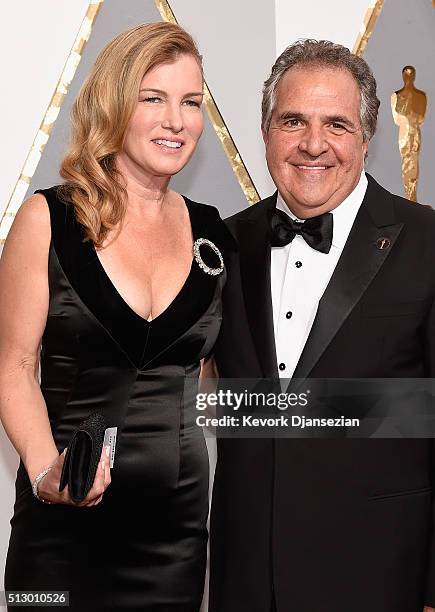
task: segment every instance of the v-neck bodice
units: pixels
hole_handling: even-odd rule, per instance
[[[100,259],[92,242],[87,241],[86,245],[89,245],[97,261],[95,262],[100,268],[101,275],[106,278],[108,287],[112,286],[114,295],[121,301],[124,302],[131,311],[133,317],[135,316],[139,318],[142,324],[155,324],[157,320],[164,316],[167,311],[176,306],[190,282],[194,267],[195,261],[192,252],[192,257],[188,275],[186,277],[180,289],[171,301],[166,307],[158,316],[151,319],[146,319],[132,308],[129,304],[127,300],[123,297],[108,273]],[[182,196],[188,212],[190,227],[194,242],[201,236],[198,235],[199,228],[195,214],[191,212],[194,207],[194,203],[187,198]]]
[[[152,361],[154,357],[186,331],[207,311],[217,290],[225,280],[225,270],[221,275],[213,276],[205,273],[193,258],[189,274],[180,290],[172,301],[162,313],[152,321],[147,321],[132,309],[118,291],[108,275],[99,259],[92,243],[84,240],[83,227],[77,222],[72,205],[63,201],[58,197],[56,188],[39,191],[46,197],[50,211],[52,236],[50,254],[59,263],[59,274],[64,274],[75,295],[106,330],[127,355],[133,364],[140,367]],[[210,239],[224,252],[230,243],[228,231],[213,207],[197,203],[185,197],[184,199],[188,210],[194,240],[203,237]],[[51,300],[50,305],[50,314],[56,307]],[[213,253],[207,250],[204,255],[213,257]],[[217,265],[214,259],[209,265]]]

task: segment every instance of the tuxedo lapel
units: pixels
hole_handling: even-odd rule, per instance
[[[318,311],[309,336],[293,376],[301,379],[307,377],[356,305],[386,260],[404,224],[396,223],[391,195],[368,176],[369,183],[366,194],[333,275],[319,303]]]
[[[238,234],[240,246],[240,261],[243,292],[248,320],[257,354],[263,373],[263,377],[277,377],[277,366],[273,322],[273,314],[271,292],[270,262],[271,252],[270,244],[268,211],[275,206],[277,193],[252,207],[252,213],[249,218],[239,219],[238,224]]]

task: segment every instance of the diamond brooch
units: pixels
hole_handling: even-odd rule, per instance
[[[218,275],[222,273],[224,269],[224,263],[222,255],[217,246],[211,241],[205,238],[198,238],[194,243],[193,248],[194,258],[198,264],[201,269],[206,273],[210,275],[214,276]],[[200,248],[202,245],[206,245],[212,249],[212,250],[217,256],[219,258],[220,266],[216,268],[209,267],[203,260],[200,253]]]

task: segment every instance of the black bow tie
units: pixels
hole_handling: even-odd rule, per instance
[[[333,230],[333,215],[330,213],[324,213],[316,217],[310,218],[303,222],[295,221],[285,213],[278,209],[273,209],[270,220],[271,238],[271,246],[276,247],[285,246],[293,240],[296,234],[301,235],[310,247],[323,253],[329,253],[332,244]]]

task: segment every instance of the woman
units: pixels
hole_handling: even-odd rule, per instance
[[[0,268],[1,297],[0,312],[0,405],[3,424],[20,457],[5,584],[7,590],[69,591],[70,607],[75,610],[137,610],[197,612],[201,605],[206,558],[208,494],[208,459],[203,436],[195,427],[193,410],[184,402],[186,381],[197,381],[201,362],[210,353],[219,330],[221,317],[220,295],[225,278],[225,248],[232,246],[216,209],[190,201],[168,188],[169,180],[190,160],[204,127],[201,108],[203,85],[201,58],[191,37],[176,24],[145,24],[117,36],[101,53],[74,106],[72,143],[60,169],[65,185],[37,192],[22,205],[6,242]],[[92,489],[82,503],[74,504],[67,488],[58,492],[65,450],[78,423],[95,411],[117,415],[118,438],[112,471],[104,448]],[[37,375],[40,360],[41,386]]]

